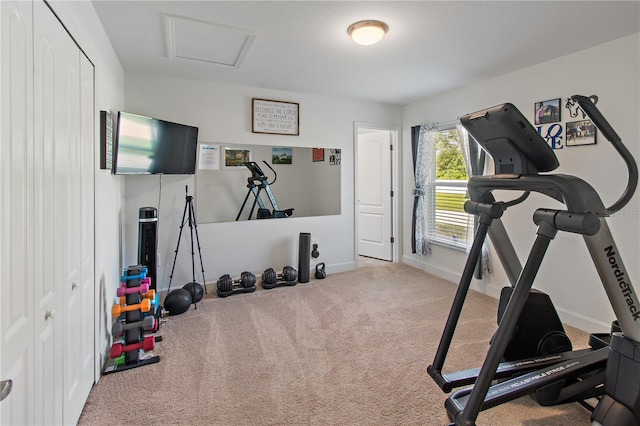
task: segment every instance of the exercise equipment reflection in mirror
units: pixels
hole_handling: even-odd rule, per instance
[[[250,195],[254,194],[254,200],[247,219],[251,220],[257,203],[258,209],[255,219],[283,218],[290,217],[293,213],[293,208],[282,210],[279,209],[275,198],[269,186],[277,180],[277,174],[273,168],[264,160],[264,164],[275,174],[273,179],[270,183],[267,178],[256,162],[249,162],[242,163],[251,171],[252,175],[247,178],[247,184],[248,190],[241,207],[235,219],[237,222],[240,218]],[[272,206],[272,211],[267,209],[261,197],[261,190],[264,190]]]

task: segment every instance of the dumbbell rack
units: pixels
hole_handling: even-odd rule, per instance
[[[110,351],[111,361],[104,370],[103,374],[109,374],[159,362],[160,356],[147,356],[141,357],[141,351],[154,349],[155,343],[162,340],[161,336],[145,335],[145,333],[156,332],[158,327],[159,299],[154,290],[148,290],[150,286],[150,279],[147,275],[147,268],[140,265],[133,265],[124,270],[121,279],[121,286],[118,290],[119,302],[112,307],[112,315],[115,323],[112,331],[117,330],[123,334],[121,336],[113,335],[113,344]],[[149,321],[147,317],[153,317],[156,321]]]

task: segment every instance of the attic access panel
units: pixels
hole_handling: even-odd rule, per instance
[[[240,66],[256,36],[244,30],[219,24],[171,15],[164,15],[167,45],[167,56],[172,59],[177,58],[207,62],[236,68]]]

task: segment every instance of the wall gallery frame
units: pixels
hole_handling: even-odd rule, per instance
[[[262,133],[299,136],[299,103],[252,98],[252,133]]]
[[[324,148],[313,148],[312,161],[315,162],[324,162],[324,152],[325,152]]]
[[[567,122],[566,125],[566,146],[572,146],[591,145],[596,144],[597,131],[595,126],[591,120],[579,120],[581,121]]]
[[[247,149],[243,149],[224,147],[224,158],[223,169],[234,169],[237,167],[243,166],[245,162],[251,161],[251,150]]]
[[[558,122],[561,121],[561,98],[557,98],[534,103],[534,120],[536,125]]]

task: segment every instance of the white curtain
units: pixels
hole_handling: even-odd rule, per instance
[[[484,173],[485,156],[476,141],[469,137],[469,134],[459,121],[456,125],[465,163],[465,165],[469,178],[476,175],[480,175]],[[480,268],[476,268],[476,278],[481,278],[484,273],[491,273],[491,265],[487,241],[485,239],[482,250],[480,261]],[[474,215],[469,215],[467,227],[467,253],[469,253],[473,240],[477,226],[478,218]]]
[[[431,245],[429,241],[428,212],[429,206],[434,205],[435,201],[435,188],[432,184],[436,178],[435,162],[431,160],[435,157],[435,140],[437,132],[432,125],[426,124],[421,124],[419,131],[418,145],[415,166],[415,187],[413,194],[416,199],[415,224],[415,253],[419,255],[426,255],[431,253]]]

